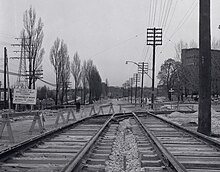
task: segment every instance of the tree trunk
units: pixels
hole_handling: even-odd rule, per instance
[[[75,83],[75,102],[76,104],[77,96],[77,88]]]

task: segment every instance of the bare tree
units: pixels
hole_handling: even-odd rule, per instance
[[[93,61],[89,59],[89,60],[85,62],[83,66],[85,73],[85,77],[88,83],[89,89],[89,103],[93,103],[92,102],[93,99],[98,100],[100,98],[102,91],[101,77],[100,76],[98,71],[96,67],[93,63]]]
[[[23,16],[23,20],[24,28],[22,32],[22,38],[25,38],[26,45],[29,45],[24,47],[28,48],[27,49],[28,54],[29,53],[28,57],[29,59],[29,88],[31,88],[33,83],[33,87],[35,90],[35,82],[38,77],[36,75],[38,71],[41,71],[42,67],[41,63],[42,63],[43,56],[45,53],[44,49],[40,47],[42,47],[43,37],[44,37],[43,30],[43,24],[40,17],[38,20],[38,22],[36,22],[36,14],[35,10],[30,7],[30,9],[25,11],[24,15]]]
[[[61,70],[59,74],[60,74],[60,80],[62,88],[61,90],[61,94],[60,98],[61,104],[63,104],[63,100],[65,95],[66,95],[66,100],[67,98],[67,90],[69,82],[70,76],[70,63],[69,59],[67,46],[64,42],[63,40],[62,40],[59,52],[59,57],[61,60],[60,62]]]
[[[92,83],[91,77],[92,75],[93,65],[93,61],[89,59],[86,63],[85,70],[85,76],[89,86],[89,103],[92,103],[92,89],[91,91],[92,85],[91,87]]]
[[[73,60],[71,64],[71,72],[73,76],[75,83],[75,103],[76,101],[78,89],[81,79],[82,75],[81,62],[80,58],[79,57],[78,53],[77,51],[74,55]]]
[[[101,96],[102,92],[102,81],[99,73],[96,67],[94,65],[92,68],[90,81],[91,85],[90,84],[91,90],[91,95],[92,93],[91,97],[97,101]]]
[[[212,49],[215,49],[220,50],[220,39],[215,39],[217,38],[213,37],[212,42]]]
[[[180,42],[175,45],[175,48],[176,54],[175,58],[180,61],[181,59],[181,53],[182,49],[189,47],[188,46],[188,44],[181,40],[180,41]]]
[[[51,47],[50,54],[50,59],[51,63],[54,67],[55,74],[56,76],[55,80],[56,84],[56,88],[55,105],[59,104],[58,103],[58,98],[60,86],[60,80],[61,74],[60,76],[61,70],[61,59],[59,54],[60,48],[60,40],[61,39],[57,38],[54,43],[55,44]]]
[[[84,105],[86,102],[86,91],[88,90],[86,90],[88,83],[86,76],[86,73],[87,63],[88,62],[84,61],[82,67],[81,75],[81,79],[83,87],[83,95]]]
[[[195,40],[191,40],[189,44],[189,48],[198,48],[198,45],[196,41]]]

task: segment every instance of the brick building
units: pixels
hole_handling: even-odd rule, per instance
[[[191,48],[189,49],[182,49],[181,55],[181,59],[185,72],[185,93],[190,94],[198,94],[199,86],[199,49],[197,48]],[[220,92],[220,50],[211,50],[211,64],[212,86],[212,94],[214,95],[218,95]]]

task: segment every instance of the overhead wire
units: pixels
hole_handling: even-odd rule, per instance
[[[158,24],[157,24],[159,27],[160,18],[162,9],[161,11],[161,9],[163,2],[160,0],[159,11],[158,20]]]
[[[194,10],[198,4],[199,3],[195,0],[194,0],[193,4],[189,10],[188,10],[184,16],[175,29],[171,35],[168,39],[168,40],[164,45],[160,53],[162,53],[164,49],[165,49],[167,45],[175,34],[176,34],[178,30],[180,30],[183,25],[189,18]],[[196,2],[198,3],[195,3]]]
[[[153,26],[154,26],[156,17],[157,3],[158,0],[154,0],[155,3],[154,8],[154,13],[153,18],[154,18],[153,22]]]
[[[167,1],[164,1],[163,5],[162,6],[162,11],[160,16],[159,17],[159,25],[157,25],[161,27],[163,19],[164,14]]]
[[[167,27],[164,31],[164,37],[166,37],[166,34],[170,27],[171,22],[173,19],[174,14],[176,10],[177,5],[179,1],[176,1],[173,12],[172,11],[171,18],[170,19]]]
[[[113,46],[100,51],[92,55],[92,57],[94,57],[100,54],[115,48],[118,47],[123,44],[131,40],[135,39],[139,36],[144,34],[144,32],[137,34],[136,35],[129,38],[125,40],[120,41],[118,44],[114,45]]]
[[[162,25],[162,28],[165,28],[166,26],[167,21],[169,17],[170,11],[172,5],[172,1],[174,0],[169,0],[167,6],[167,8],[164,18]],[[170,2],[170,3],[169,4],[169,2]]]
[[[172,38],[175,33],[179,30],[189,17],[189,15],[190,17],[192,13],[198,4],[198,2],[199,1],[195,0],[194,1],[192,4],[191,8],[189,8],[189,9],[184,16],[181,21],[176,28],[170,38]]]
[[[156,3],[154,3],[153,18],[154,18],[153,27],[155,24],[155,20],[157,17],[158,21],[158,26],[159,26],[163,25],[161,24],[164,23],[164,19],[166,21],[169,15],[171,4],[172,6],[172,2],[171,0],[169,4],[169,1],[167,4],[167,1],[163,1],[161,0],[159,4],[158,1],[156,0],[157,1],[152,1]],[[149,50],[149,46],[147,46],[147,50],[144,58],[146,62],[146,60],[148,55]],[[159,16],[158,15],[156,12],[158,8],[160,9]],[[147,59],[150,60],[150,57]],[[161,10],[162,8],[162,12]],[[159,5],[159,8],[158,6]]]
[[[150,24],[150,20],[151,16],[150,17],[151,11],[151,5],[152,1],[150,0],[149,0],[150,2],[148,3],[150,3],[148,7],[148,15],[147,26],[151,25]]]

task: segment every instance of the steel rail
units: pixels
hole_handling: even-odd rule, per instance
[[[115,114],[114,114],[109,118],[111,119],[108,119],[102,127],[96,134],[95,136],[90,139],[90,140],[81,150],[76,156],[77,157],[72,158],[68,164],[60,171],[62,172],[71,172],[75,169],[73,168],[77,168],[77,167],[86,154],[90,149],[101,134],[104,130],[109,124],[112,119],[114,118]]]
[[[150,112],[146,112],[150,115],[156,118],[169,124],[170,125],[171,125],[181,130],[185,131],[185,132],[190,134],[195,137],[200,139],[201,140],[202,140],[211,145],[214,146],[220,151],[220,143],[217,141],[203,134],[190,130],[179,125],[165,119],[155,115],[156,114],[154,114]]]
[[[32,146],[37,144],[41,142],[47,138],[55,134],[62,132],[62,131],[67,129],[73,126],[81,123],[88,119],[91,119],[95,117],[93,116],[89,116],[91,117],[86,117],[77,121],[65,125],[49,131],[37,136],[30,139],[28,139],[13,146],[5,149],[0,152],[0,161],[4,161],[10,157],[14,156],[15,155],[20,153],[20,152],[25,150],[31,147]],[[104,116],[109,116],[107,115],[101,115]],[[99,116],[98,114],[97,116]]]
[[[136,120],[137,120],[144,130],[152,140],[155,144],[156,147],[161,151],[163,156],[171,163],[167,164],[170,165],[178,172],[187,172],[187,171],[183,165],[179,163],[179,161],[169,152],[157,138],[141,121],[137,115],[133,112],[132,113],[134,116]]]

